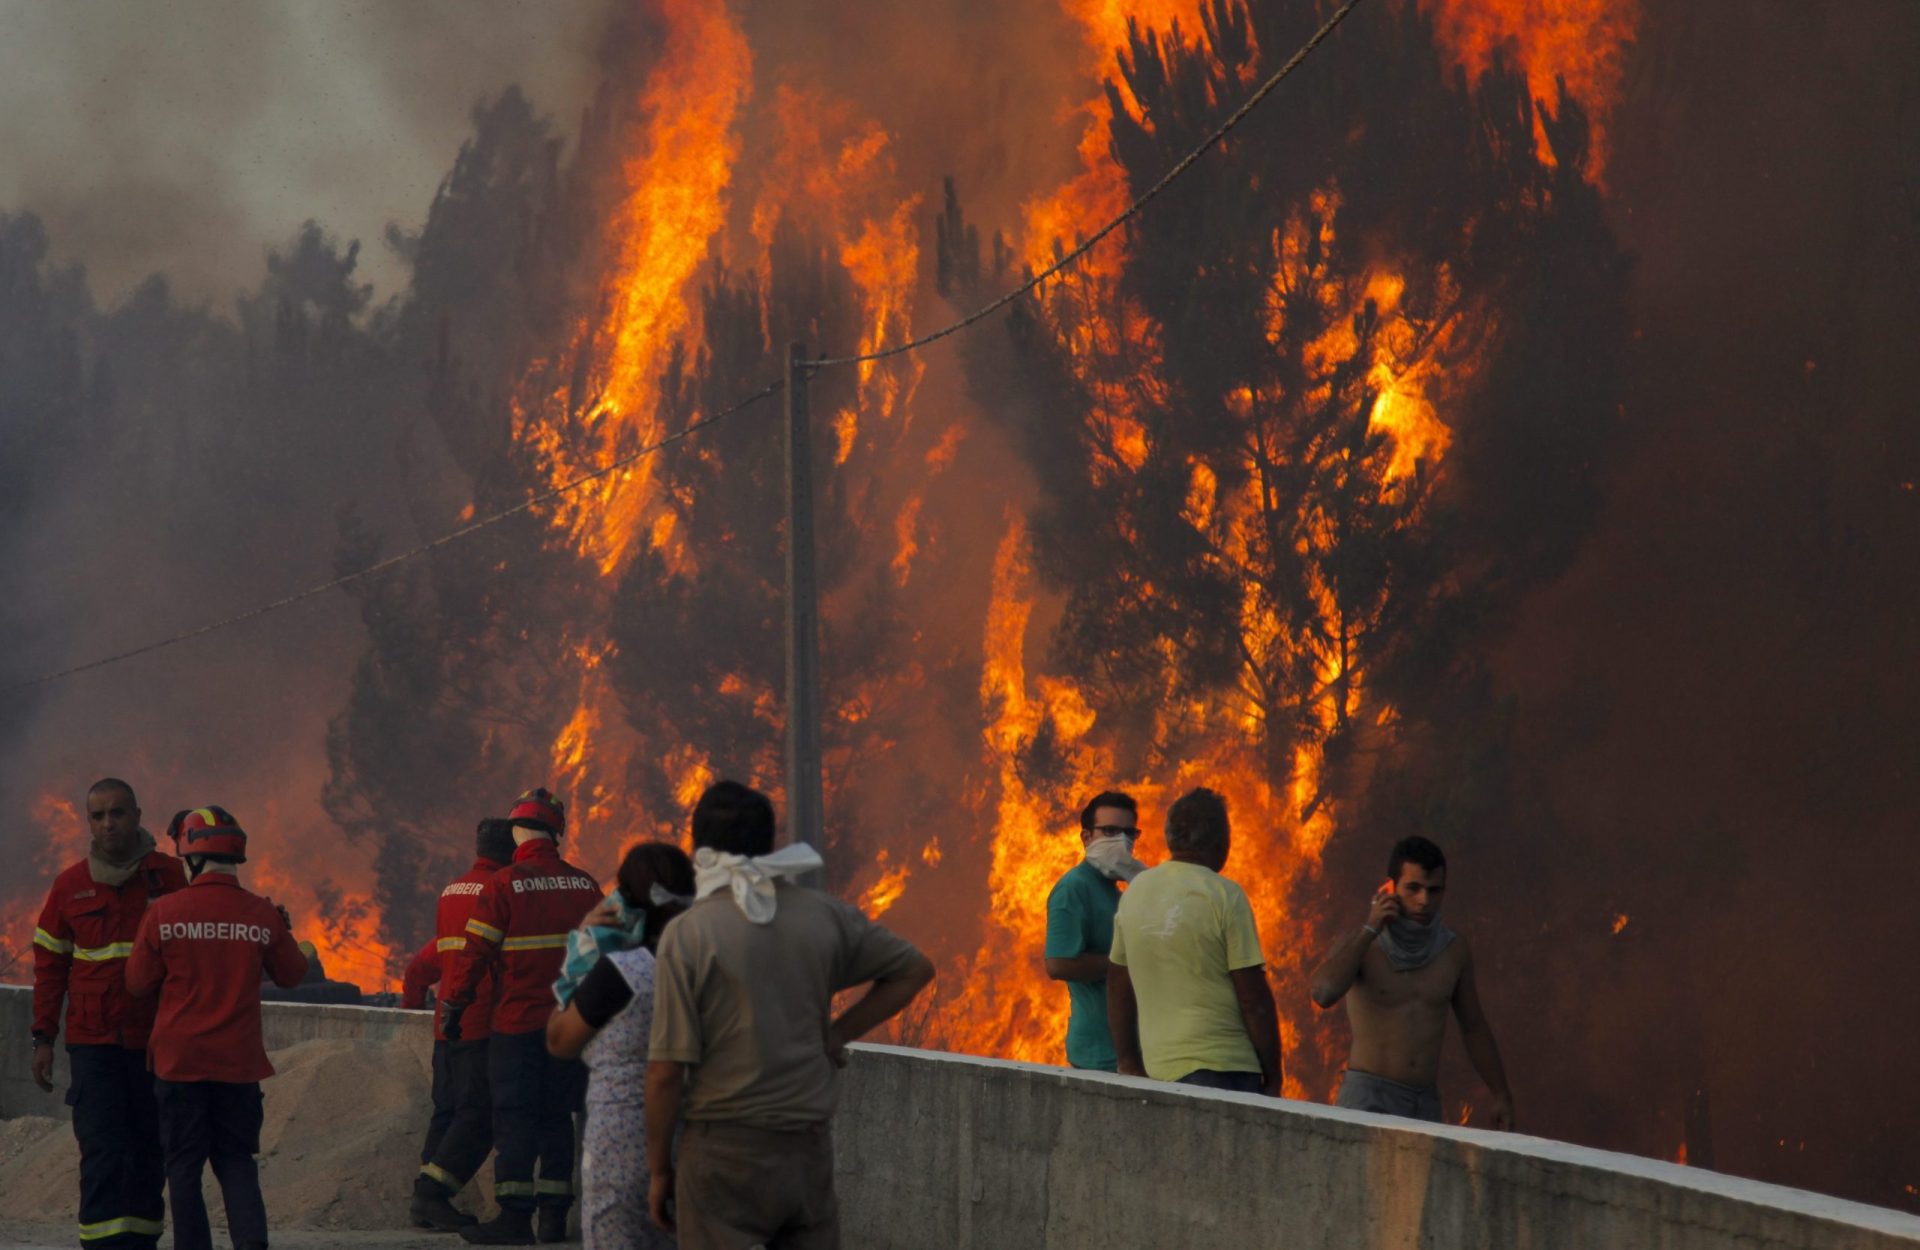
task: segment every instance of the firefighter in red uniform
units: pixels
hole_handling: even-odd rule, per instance
[[[509,815],[516,847],[512,864],[496,873],[482,888],[466,926],[466,947],[453,953],[441,1029],[450,1040],[464,1036],[464,1017],[490,967],[495,975],[495,988],[488,1055],[495,1143],[495,1197],[502,1211],[495,1220],[459,1229],[463,1239],[476,1244],[533,1245],[537,1210],[540,1241],[563,1242],[573,1194],[574,1133],[572,1117],[584,1095],[584,1065],[551,1057],[546,1049],[545,1026],[556,1005],[552,987],[563,965],[568,932],[602,900],[596,880],[560,858],[557,842],[565,827],[564,806],[544,787],[521,795]]]
[[[482,976],[472,1001],[461,1014],[458,1040],[448,1040],[437,1014],[433,1066],[433,1114],[421,1153],[421,1170],[415,1181],[409,1217],[416,1227],[445,1231],[476,1224],[475,1218],[452,1207],[451,1199],[481,1167],[492,1147],[491,1102],[487,1061],[494,984],[490,973]],[[448,972],[455,955],[467,946],[466,927],[485,884],[513,859],[515,846],[509,821],[492,819],[481,821],[476,833],[476,860],[469,871],[444,888],[438,900],[435,939],[421,953],[419,973],[409,967],[408,988],[452,981]]]
[[[246,858],[246,836],[229,813],[215,806],[178,814],[170,831],[193,879],[190,886],[154,903],[143,918],[127,967],[127,989],[134,995],[160,994],[150,1047],[173,1220],[175,1250],[212,1250],[211,1232],[202,1192],[202,1172],[209,1160],[220,1185],[234,1250],[266,1250],[268,1225],[255,1162],[263,1116],[260,1081],[273,1074],[261,1035],[260,984],[264,970],[282,988],[300,984],[307,966],[282,909],[241,887],[237,868]]]
[[[152,1002],[131,998],[125,984],[126,961],[150,902],[187,884],[179,861],[155,849],[154,838],[142,828],[137,799],[128,783],[110,778],[95,783],[85,796],[91,840],[88,856],[56,877],[35,928],[32,1075],[43,1091],[53,1091],[54,1042],[60,1030],[63,999],[71,1079],[66,1097],[80,1151],[79,1239],[93,1248],[155,1247],[164,1227],[163,1173],[157,1111],[145,1053],[154,1016]]]

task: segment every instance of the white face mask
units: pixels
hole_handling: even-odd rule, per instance
[[[1147,867],[1133,855],[1133,839],[1120,835],[1107,835],[1093,840],[1086,845],[1085,860],[1104,876],[1113,880],[1130,881]]]

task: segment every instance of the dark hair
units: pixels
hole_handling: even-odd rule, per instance
[[[1138,818],[1138,808],[1134,799],[1125,793],[1114,791],[1105,791],[1093,797],[1083,809],[1080,818],[1080,826],[1083,831],[1094,828],[1095,814],[1099,808],[1108,807],[1121,809]]]
[[[1208,788],[1200,787],[1191,791],[1176,801],[1168,811],[1165,835],[1169,851],[1188,854],[1203,854],[1218,849],[1225,844],[1229,834],[1229,823],[1226,803],[1222,796]]]
[[[1414,835],[1400,839],[1392,848],[1388,863],[1388,877],[1397,882],[1404,863],[1411,862],[1429,871],[1440,870],[1446,868],[1446,858],[1440,847],[1425,837]]]
[[[646,912],[645,945],[652,949],[666,923],[685,910],[685,903],[656,904],[650,897],[655,883],[671,894],[691,897],[695,890],[693,865],[689,857],[678,846],[658,841],[645,841],[630,847],[621,861],[617,874],[619,888],[629,907]]]
[[[138,807],[138,799],[132,786],[123,780],[113,777],[108,777],[97,781],[89,787],[87,792],[88,798],[97,793],[112,792],[123,793],[131,806]]]
[[[736,781],[722,780],[708,787],[695,805],[691,821],[693,843],[696,848],[710,848],[725,853],[751,857],[768,854],[774,847],[775,823],[773,807],[765,795]]]
[[[513,837],[513,821],[494,817],[479,820],[476,831],[475,844],[476,856],[504,866],[512,861],[516,847]]]

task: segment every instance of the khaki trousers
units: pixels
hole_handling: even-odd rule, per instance
[[[840,1239],[834,1184],[832,1138],[826,1122],[799,1130],[778,1131],[718,1122],[699,1121],[688,1124],[679,1151],[675,1199],[677,1235],[681,1250],[838,1250]]]

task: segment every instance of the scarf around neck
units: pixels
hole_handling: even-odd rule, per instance
[[[772,922],[777,910],[776,882],[781,878],[791,880],[824,867],[823,860],[814,848],[803,843],[795,843],[764,856],[748,857],[720,852],[712,848],[699,848],[694,855],[696,900],[704,899],[722,889],[730,890],[735,903],[751,923],[762,925]]]
[[[610,896],[619,912],[613,925],[578,926],[569,932],[561,974],[554,984],[553,991],[561,1007],[567,1006],[587,975],[603,955],[644,945],[646,913],[628,905],[622,893],[617,888]]]
[[[129,859],[121,864],[110,864],[90,850],[87,859],[90,875],[95,883],[118,889],[131,878],[146,856],[156,848],[155,838],[142,827],[139,831],[139,843]]]
[[[1383,926],[1377,942],[1396,971],[1408,971],[1428,965],[1454,940],[1455,934],[1438,920],[1424,926],[1403,918]]]

